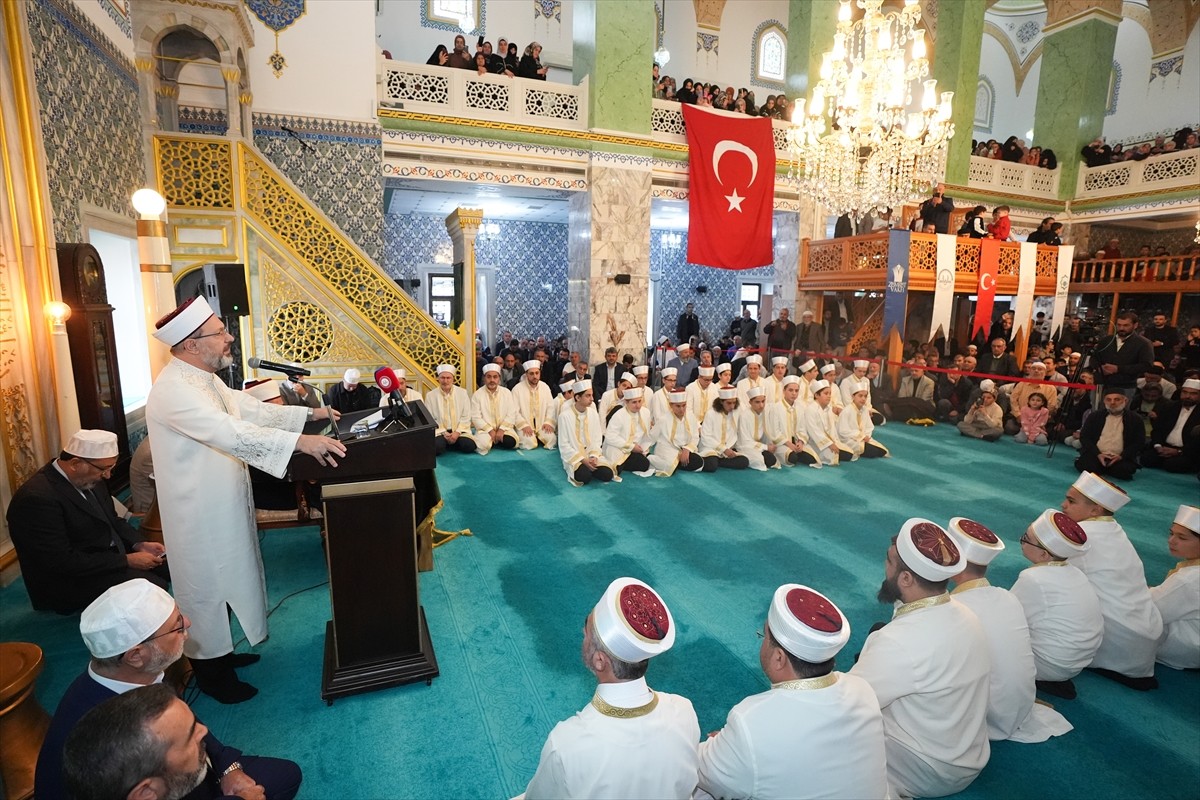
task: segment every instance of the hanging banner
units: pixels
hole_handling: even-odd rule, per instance
[[[910,233],[906,230],[890,230],[889,234],[888,255],[887,262],[888,266],[882,327],[883,339],[887,339],[893,329],[897,329],[902,339],[905,331],[906,308],[909,278],[909,261]]]
[[[930,328],[930,340],[937,338],[940,328],[942,336],[949,338],[951,331],[951,320],[955,282],[957,237],[949,234],[936,234],[936,278],[934,300]]]
[[[1065,318],[1073,257],[1074,245],[1060,245],[1058,249],[1057,276],[1051,328],[1051,338],[1057,339],[1062,329]]]
[[[1037,243],[1021,242],[1020,247],[1019,274],[1018,290],[1014,312],[1013,337],[1019,337],[1022,330],[1028,330],[1032,314],[1036,277]]]
[[[994,239],[980,239],[980,260],[976,310],[971,332],[971,339],[981,330],[987,335],[991,329],[996,280],[999,264],[1000,242]]]

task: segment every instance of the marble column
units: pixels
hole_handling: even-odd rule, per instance
[[[655,42],[653,32],[656,26],[654,5],[643,0],[576,0],[572,7],[574,43],[573,52],[573,71],[576,84],[586,77],[588,81],[589,126],[593,129],[649,134],[650,130],[652,90],[651,72]]]
[[[223,65],[221,71],[225,84],[226,101],[227,133],[230,137],[240,137],[242,133],[242,121],[241,104],[239,100],[241,70],[233,65]]]
[[[1060,171],[1059,198],[1068,200],[1074,196],[1081,162],[1079,153],[1082,147],[1101,135],[1105,116],[1119,17],[1096,7],[1080,16],[1055,24],[1048,20],[1042,45],[1042,63],[1035,112],[1034,132],[1037,143],[1056,152]]]
[[[818,77],[822,54],[831,49],[837,28],[838,3],[831,0],[819,0],[815,2],[793,2],[789,4],[787,66],[787,94],[790,98],[809,97]]]
[[[475,240],[484,215],[482,209],[470,209],[458,207],[445,218],[446,227],[452,241],[454,262],[463,264],[462,288],[464,293],[463,304],[463,319],[457,332],[451,330],[451,334],[456,334],[462,348],[464,369],[459,377],[459,383],[469,394],[475,390],[476,362],[477,351],[476,347],[477,313],[476,255]]]
[[[930,77],[937,79],[937,92],[954,91],[952,118],[955,126],[955,135],[948,146],[945,181],[954,185],[965,186],[968,180],[974,115],[974,101],[978,82],[986,0],[955,0],[937,4],[936,20],[926,19],[923,12],[922,21],[929,31],[936,30],[936,38],[926,33],[926,44],[932,55]]]
[[[569,201],[568,328],[571,348],[584,352],[591,364],[601,363],[606,347],[616,346],[622,355],[630,352],[640,359],[646,342],[650,263],[651,161],[645,157],[625,157],[596,153],[589,167],[589,191],[574,194]]]
[[[785,308],[793,309],[796,299],[799,264],[800,219],[798,212],[774,211],[774,310],[777,316],[779,309]]]

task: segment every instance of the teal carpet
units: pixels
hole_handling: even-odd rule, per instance
[[[835,468],[690,475],[570,488],[555,453],[493,453],[486,457],[448,455],[437,471],[446,506],[437,527],[474,531],[435,550],[436,571],[421,575],[421,592],[441,672],[430,688],[421,683],[343,699],[327,708],[318,695],[328,592],[324,586],[287,597],[326,579],[322,552],[314,528],[269,532],[263,542],[272,605],[284,600],[271,618],[271,638],[258,648],[264,660],[243,672],[262,692],[251,702],[229,708],[201,696],[193,708],[222,739],[245,750],[294,758],[305,771],[304,798],[502,798],[524,790],[549,729],[589,701],[594,684],[579,660],[581,622],[611,579],[625,574],[645,579],[660,591],[676,616],[680,634],[673,650],[651,663],[650,685],[691,698],[704,732],[721,727],[730,706],[767,686],[758,666],[758,629],[774,587],[785,582],[809,583],[838,602],[854,630],[837,666],[848,669],[871,624],[890,615],[875,599],[889,539],[908,516],[925,516],[943,524],[953,515],[970,516],[993,528],[1010,547],[989,571],[994,584],[1010,586],[1025,565],[1016,542],[1029,521],[1046,507],[1057,507],[1075,475],[1067,447],[1048,460],[1041,447],[964,440],[948,425],[925,430],[890,424],[877,432],[896,457]],[[994,743],[989,767],[961,797],[1196,798],[1200,781],[1200,674],[1158,667],[1160,690],[1142,695],[1087,673],[1078,678],[1079,699],[1054,702],[1076,730],[1040,745]],[[37,696],[49,710],[87,662],[76,619],[32,612],[19,582],[0,591],[0,627],[4,639],[35,641],[47,654]],[[1197,501],[1196,479],[1142,471],[1127,487],[1134,499],[1119,515],[1156,585],[1172,565],[1165,534],[1178,503]]]

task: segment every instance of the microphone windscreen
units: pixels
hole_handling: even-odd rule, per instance
[[[386,395],[398,387],[398,380],[393,369],[387,366],[383,366],[376,369],[374,373],[374,378],[379,389]]]
[[[258,369],[262,363],[262,359],[256,356],[253,356],[247,359],[247,365],[252,369]]]

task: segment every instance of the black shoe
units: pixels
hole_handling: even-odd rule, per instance
[[[261,660],[261,655],[252,653],[233,653],[228,656],[231,663],[234,668],[239,668],[255,664]]]
[[[1131,677],[1115,671],[1101,668],[1090,668],[1089,666],[1088,671],[1119,683],[1137,691],[1148,691],[1158,689],[1158,682],[1155,676],[1141,677]]]
[[[1045,681],[1039,680],[1034,682],[1038,691],[1063,699],[1072,700],[1077,697],[1076,687],[1071,680],[1061,681]]]
[[[230,656],[226,655],[215,659],[191,659],[197,686],[203,692],[223,704],[237,704],[253,698],[258,692],[257,688],[238,679]]]

